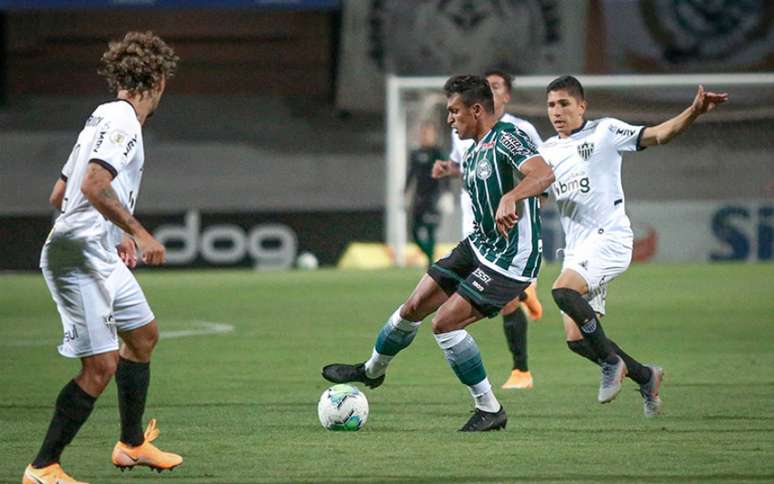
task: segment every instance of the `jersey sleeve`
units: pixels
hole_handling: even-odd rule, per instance
[[[74,168],[76,162],[78,157],[78,153],[80,149],[80,145],[76,145],[71,152],[67,160],[62,168],[60,173],[60,177],[63,181],[67,182],[72,175]]]
[[[536,129],[531,123],[525,121],[516,126],[525,133],[536,147],[540,147],[543,143],[542,139]]]
[[[622,121],[612,118],[606,118],[605,123],[607,131],[607,136],[618,151],[638,151],[644,149],[640,144],[641,139],[646,126],[641,126],[631,125]]]
[[[509,164],[517,169],[527,160],[535,156],[539,156],[536,146],[532,142],[527,136],[516,133],[506,131],[502,132],[497,143],[496,147],[498,154],[505,157]]]
[[[461,165],[465,155],[466,151],[467,151],[458,135],[452,129],[451,136],[451,151],[449,157],[451,161],[459,165]]]
[[[96,139],[93,145],[92,151],[89,156],[89,160],[99,164],[110,172],[114,178],[123,169],[133,157],[138,146],[139,132],[139,126],[133,113],[123,106],[119,106],[116,110],[105,116],[96,131]]]

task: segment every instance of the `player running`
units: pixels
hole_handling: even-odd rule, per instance
[[[602,366],[598,400],[602,404],[612,401],[620,391],[623,378],[627,375],[638,384],[644,403],[644,413],[647,417],[658,415],[662,406],[659,391],[664,372],[660,367],[643,365],[626,353],[605,335],[600,320],[605,313],[605,301],[608,283],[627,269],[632,259],[633,235],[625,209],[625,201],[621,181],[621,152],[640,150],[650,146],[665,144],[688,128],[698,116],[710,111],[728,99],[728,94],[705,92],[701,85],[691,106],[678,115],[654,127],[636,126],[611,118],[586,121],[584,117],[587,105],[581,83],[572,76],[563,76],[552,81],[547,87],[547,109],[549,118],[557,133],[540,147],[540,152],[554,170],[556,180],[552,186],[566,241],[562,271],[553,286],[552,295],[563,314],[567,344],[572,351]]]
[[[505,337],[512,356],[512,370],[502,389],[529,389],[533,387],[533,377],[528,367],[527,334],[528,325],[527,316],[534,321],[542,318],[542,306],[536,295],[535,282],[526,289],[520,297],[506,305],[501,312]],[[486,72],[485,76],[493,93],[495,115],[499,121],[511,124],[524,133],[536,147],[542,146],[542,140],[533,125],[527,121],[504,111],[511,99],[513,77],[505,71],[494,69]],[[451,133],[452,147],[449,160],[436,160],[433,169],[433,177],[461,176],[461,166],[466,150],[474,144],[472,139],[462,140],[453,129]],[[463,238],[474,231],[472,202],[467,192],[463,189],[460,198],[462,213]]]
[[[553,174],[528,138],[510,124],[499,122],[495,114],[491,89],[484,78],[475,76],[454,76],[447,81],[444,88],[447,97],[448,121],[463,139],[473,138],[475,143],[466,153],[462,166],[464,187],[472,197],[475,230],[446,257],[433,264],[403,305],[396,310],[379,332],[371,357],[363,364],[329,364],[322,369],[323,378],[336,383],[359,381],[372,388],[383,384],[387,367],[396,354],[411,343],[422,320],[435,312],[432,323],[434,335],[449,364],[461,382],[468,387],[475,402],[475,411],[460,431],[485,431],[505,428],[507,421],[506,412],[495,397],[485,371],[478,346],[465,327],[485,317],[494,316],[509,302],[518,296],[537,277],[541,261],[540,219],[537,198],[553,181]]]
[[[50,202],[61,211],[43,247],[40,266],[62,321],[65,336],[58,352],[66,357],[81,359],[81,372],[61,389],[55,404],[54,414],[39,453],[24,472],[23,484],[78,484],[60,466],[61,454],[91,414],[95,402],[115,374],[122,434],[112,451],[112,464],[123,469],[139,465],[158,470],[171,469],[183,463],[179,455],[160,451],[151,443],[160,434],[152,419],[143,433],[142,420],[150,378],[150,358],[159,336],[155,318],[137,281],[130,270],[137,262],[136,243],[147,265],[164,264],[165,248],[148,233],[133,215],[144,166],[142,126],[157,108],[168,80],[174,75],[178,58],[162,39],[150,33],[129,32],[120,42],[112,42],[102,57],[100,70],[117,98],[96,108],[86,122],[51,194]],[[119,350],[119,336],[123,342]]]

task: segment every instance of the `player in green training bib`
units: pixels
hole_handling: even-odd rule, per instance
[[[475,230],[446,257],[434,263],[406,301],[390,317],[379,332],[370,359],[360,364],[329,364],[321,372],[325,379],[337,383],[358,381],[374,389],[383,383],[388,365],[397,353],[411,344],[423,319],[433,313],[432,328],[436,340],[460,382],[467,386],[475,402],[475,411],[460,431],[479,431],[498,430],[506,426],[507,416],[491,389],[477,344],[465,328],[480,319],[496,315],[507,303],[518,297],[537,276],[540,265],[541,243],[537,196],[545,191],[554,180],[553,172],[538,153],[526,134],[509,124],[499,122],[494,110],[493,94],[485,78],[474,76],[454,76],[443,86],[447,97],[448,121],[462,139],[473,139],[475,143],[468,151],[463,162],[464,185],[473,202]]]

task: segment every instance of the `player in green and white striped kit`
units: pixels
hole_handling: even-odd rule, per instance
[[[336,383],[359,381],[372,388],[382,385],[388,364],[396,354],[411,343],[422,320],[436,311],[432,324],[434,335],[448,362],[460,381],[468,387],[475,402],[476,411],[460,431],[482,431],[503,429],[507,422],[505,411],[494,396],[484,368],[478,347],[465,327],[485,317],[492,317],[517,296],[537,277],[541,258],[540,219],[537,198],[554,180],[553,173],[525,134],[509,124],[499,122],[494,112],[492,92],[485,78],[475,76],[454,76],[444,86],[447,98],[448,121],[462,139],[473,139],[476,143],[467,151],[462,165],[464,186],[473,201],[475,230],[446,257],[433,264],[404,304],[396,310],[379,332],[370,360],[359,364],[331,364],[322,369],[323,378]]]

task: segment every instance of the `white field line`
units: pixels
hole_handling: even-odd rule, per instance
[[[160,331],[160,339],[167,339],[227,333],[234,331],[234,326],[230,324],[205,321],[190,321],[191,329],[180,330]],[[47,339],[21,339],[13,341],[3,342],[0,346],[13,347],[40,347],[44,346],[55,345],[61,342],[61,340]]]

